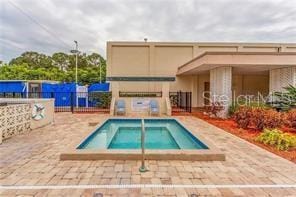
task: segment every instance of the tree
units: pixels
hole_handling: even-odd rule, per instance
[[[5,80],[13,79],[30,80],[52,80],[64,82],[71,82],[75,81],[75,56],[60,52],[55,53],[51,56],[31,51],[32,52],[26,52],[15,58],[10,61],[8,65],[4,64],[0,68],[0,79]],[[106,62],[104,58],[100,55],[95,53],[88,55],[84,53],[79,55],[78,60],[78,82],[82,84],[88,84],[95,83],[100,81],[100,67],[98,63],[100,62],[101,67],[101,71],[102,81],[105,81],[106,69]]]
[[[59,68],[60,70],[65,71],[69,69],[70,63],[70,59],[71,59],[69,55],[61,52],[57,52],[59,53],[54,53],[52,56],[52,61],[53,65]]]
[[[105,61],[103,57],[100,55],[96,53],[93,53],[89,55],[86,57],[86,60],[88,64],[88,66],[93,66],[97,67]]]
[[[19,65],[25,63],[29,65],[31,67],[40,67],[49,68],[52,66],[52,62],[51,57],[44,54],[42,54],[35,52],[30,51],[24,53],[20,56],[16,58],[11,60],[9,63],[11,65],[16,64],[14,65]]]

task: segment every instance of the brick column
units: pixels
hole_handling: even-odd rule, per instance
[[[282,91],[283,89],[283,87],[288,87],[286,86],[291,85],[296,86],[296,66],[292,66],[290,67],[282,68],[270,70],[269,81],[269,92],[271,93],[277,91]]]
[[[228,66],[224,66],[226,67],[220,67],[210,70],[210,86],[211,98],[211,102],[219,102],[223,104],[224,108],[224,109],[218,116],[222,118],[226,118],[228,113],[228,109],[231,103],[232,99],[232,67]]]

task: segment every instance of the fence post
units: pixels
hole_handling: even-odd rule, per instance
[[[181,91],[178,91],[177,96],[178,94],[178,102],[177,106],[178,108],[182,108],[181,105],[182,104],[181,97]]]
[[[188,92],[185,92],[185,111],[188,112]]]
[[[73,99],[73,95],[74,95],[72,91],[70,97],[71,113],[72,112],[73,114],[74,110],[74,105],[73,107],[74,104]]]
[[[192,110],[192,92],[190,92],[189,95],[189,111],[191,114]]]

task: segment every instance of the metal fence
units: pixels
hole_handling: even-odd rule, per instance
[[[91,113],[96,112],[107,113],[110,111],[110,107],[112,96],[112,92],[28,92],[24,93],[14,92],[4,92],[0,93],[0,98],[55,98],[55,111],[58,112],[86,113]],[[191,113],[192,107],[192,92],[185,92],[179,91],[177,92],[170,92],[169,95],[172,107],[172,112],[187,112]],[[162,97],[162,92],[119,92],[119,97]]]
[[[169,95],[172,107],[172,112],[187,112],[191,113],[192,109],[192,93],[190,92],[185,92],[179,91],[177,92],[170,92]]]
[[[99,112],[109,112],[112,96],[112,92],[27,92],[23,93],[15,92],[0,92],[0,98],[55,98],[55,111],[58,112],[86,113]]]

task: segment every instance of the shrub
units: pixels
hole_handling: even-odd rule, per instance
[[[234,114],[234,119],[238,126],[240,128],[247,129],[251,122],[252,112],[252,108],[250,107],[242,106],[244,107],[239,107],[237,111]]]
[[[205,107],[205,109],[206,113],[210,115],[211,116],[218,117],[218,113],[222,111],[224,108],[223,104],[219,102],[212,102],[211,104]]]
[[[275,102],[270,103],[273,107],[277,108],[282,111],[287,111],[296,107],[296,87],[289,85],[289,86],[282,88],[286,91],[284,92],[275,92],[274,94],[275,98]]]
[[[105,108],[109,108],[111,103],[112,95],[110,92],[92,92],[89,96],[90,103],[91,101],[96,107]]]
[[[239,128],[247,129],[248,127],[252,126],[259,130],[263,130],[265,128],[269,128],[269,129],[281,127],[284,123],[284,118],[283,114],[272,109],[268,109],[260,107],[247,107],[243,106],[245,107],[239,107],[237,111],[234,114],[234,119],[237,124]]]
[[[228,112],[229,116],[231,116],[232,117],[239,108],[239,105],[237,103],[233,102],[229,107]]]
[[[229,108],[228,112],[230,116],[233,116],[237,110],[239,110],[240,107],[244,107],[257,108],[268,109],[272,108],[264,103],[255,101],[247,101],[243,99],[239,99],[241,100],[237,100],[233,102],[232,103],[229,107]]]
[[[292,109],[294,110],[290,110],[286,115],[286,118],[288,126],[292,128],[296,129],[296,109]]]
[[[276,147],[276,149],[281,150],[288,150],[296,147],[296,136],[286,133],[283,133],[282,131],[275,129],[271,130],[265,129],[264,132],[259,135],[255,140],[264,144],[270,145]]]
[[[272,109],[256,108],[252,108],[252,112],[251,125],[255,127],[255,128],[259,130],[264,130],[262,129],[267,128],[271,129],[281,127],[284,123],[283,115],[279,112],[276,111]]]

